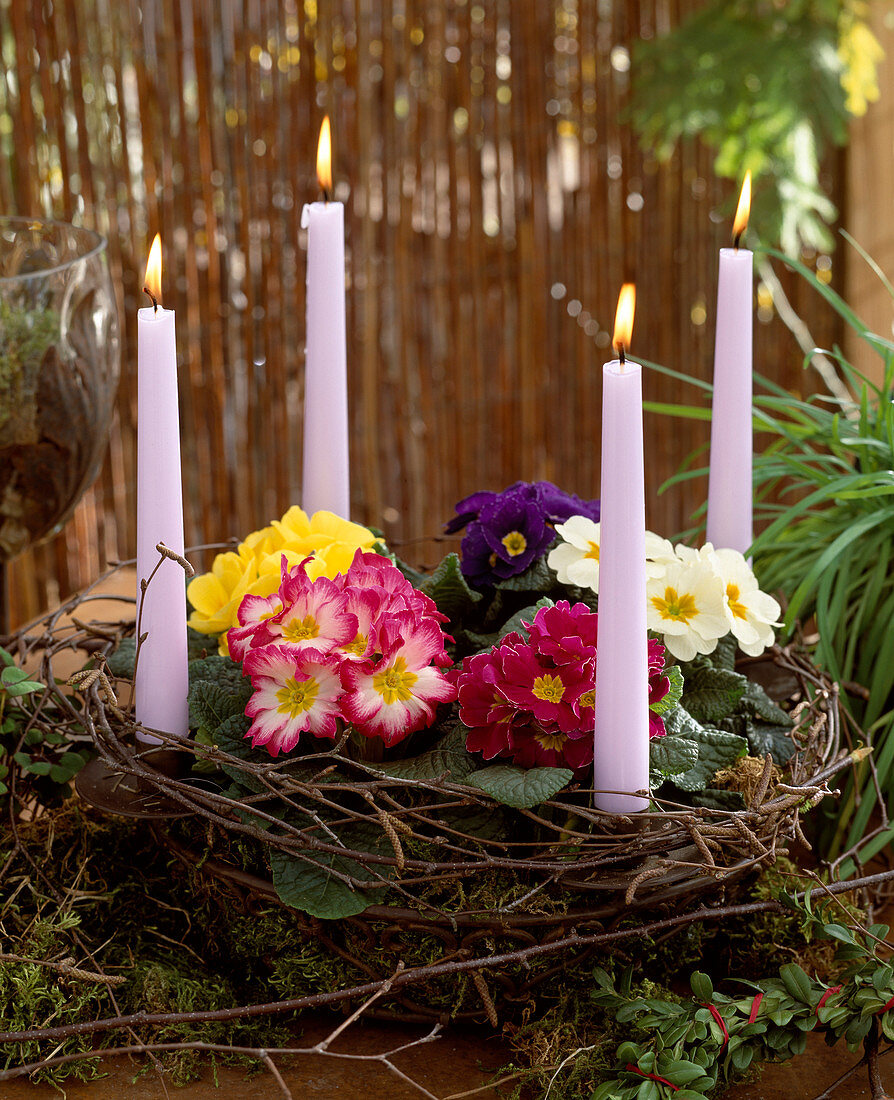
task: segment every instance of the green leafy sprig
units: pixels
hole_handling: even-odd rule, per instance
[[[614,1073],[593,1091],[591,1100],[706,1100],[713,1089],[738,1077],[754,1062],[786,1061],[805,1050],[807,1032],[821,1031],[830,1045],[842,1039],[852,1053],[866,1043],[869,1058],[877,1051],[878,1033],[894,1042],[894,968],[882,955],[889,926],[878,924],[862,930],[827,918],[827,906],[813,907],[810,892],[802,900],[783,893],[781,900],[807,922],[818,937],[838,941],[838,959],[847,965],[834,986],[814,979],[796,962],[781,966],[776,977],[741,984],[748,986],[748,993],[734,997],[716,991],[708,975],[697,971],[689,978],[693,997],[676,1001],[639,995],[632,989],[632,971],[628,970],[616,984],[604,969],[595,970],[596,990],[591,996],[596,1005],[613,1010],[619,1023],[627,1023],[637,1036],[619,1045]]]
[[[12,769],[17,768],[23,780],[31,787],[37,789],[51,802],[68,793],[70,782],[87,761],[89,753],[73,748],[65,736],[42,723],[31,723],[32,710],[28,705],[30,698],[46,692],[46,685],[30,676],[25,670],[17,666],[13,656],[0,646],[0,796],[9,795],[8,780]]]

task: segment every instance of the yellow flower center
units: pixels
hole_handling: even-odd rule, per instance
[[[522,533],[518,531],[510,531],[501,541],[510,556],[517,556],[525,552],[527,541]]]
[[[364,656],[368,642],[368,637],[359,632],[352,641],[342,647],[345,651],[359,657]]]
[[[560,732],[552,733],[542,732],[535,735],[535,739],[545,750],[561,751],[568,736]]]
[[[578,702],[580,706],[591,708],[595,708],[595,689],[583,693],[579,698]]]
[[[729,608],[733,615],[743,620],[747,620],[747,606],[740,601],[740,590],[738,586],[731,582],[727,584],[726,592]]]
[[[308,615],[302,620],[294,619],[283,628],[282,637],[286,641],[295,643],[317,637],[319,633],[319,625],[313,616]]]
[[[319,690],[319,682],[313,678],[299,682],[295,677],[289,680],[277,691],[276,696],[279,701],[278,713],[288,714],[291,718],[295,718],[312,708]]]
[[[667,586],[663,600],[659,597],[652,597],[651,602],[663,619],[679,621],[686,623],[700,613],[694,597],[691,593],[678,594],[674,588]]]
[[[561,702],[565,687],[560,677],[546,674],[533,680],[532,693],[537,699],[553,703]]]
[[[599,545],[593,541],[589,541],[589,548],[583,556],[586,559],[593,559],[599,562]]]
[[[386,705],[391,705],[397,701],[406,702],[412,698],[411,688],[418,678],[417,674],[406,669],[406,660],[402,657],[398,657],[393,664],[383,671],[375,674],[373,678],[373,687],[382,697]]]

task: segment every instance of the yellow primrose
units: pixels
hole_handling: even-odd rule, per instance
[[[227,654],[226,631],[237,624],[238,609],[245,594],[268,596],[278,588],[281,575],[281,560],[284,555],[290,568],[310,556],[314,559],[307,566],[308,576],[312,579],[346,572],[358,548],[371,551],[377,537],[368,529],[325,511],[316,512],[311,518],[300,508],[291,507],[282,518],[251,534],[234,550],[215,556],[211,571],[193,579],[187,589],[187,596],[194,610],[189,619],[189,626],[201,634],[219,635],[219,653]]]

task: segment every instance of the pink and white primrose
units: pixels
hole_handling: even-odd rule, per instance
[[[456,698],[456,688],[432,663],[443,650],[443,635],[438,624],[428,619],[417,622],[411,612],[392,613],[378,629],[380,658],[357,662],[343,662],[340,670],[346,694],[342,701],[342,710],[345,717],[362,736],[381,738],[387,746],[393,745],[415,731],[433,723],[437,705]]]
[[[454,699],[457,691],[440,669],[451,666],[441,625],[445,618],[428,597],[415,589],[394,564],[379,555],[358,551],[343,576],[311,578],[307,572],[309,558],[292,565],[282,556],[280,589],[268,597],[247,596],[237,614],[239,625],[228,632],[229,652],[240,661],[255,690],[245,713],[254,720],[246,736],[255,744],[264,744],[272,754],[295,748],[302,732],[335,738],[342,722],[354,724],[357,733],[393,744],[433,721],[437,703]]]
[[[336,658],[311,649],[269,645],[246,653],[243,665],[244,673],[251,678],[254,692],[246,707],[245,714],[253,720],[246,734],[254,746],[264,745],[271,756],[294,749],[303,733],[332,739],[337,735],[342,687]]]

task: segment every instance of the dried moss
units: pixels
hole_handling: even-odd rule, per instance
[[[85,958],[84,944],[97,951],[96,966],[129,979],[114,991],[119,1011],[182,1012],[277,1000],[357,985],[392,974],[401,960],[408,969],[440,960],[454,950],[433,933],[410,933],[385,920],[370,926],[358,921],[320,922],[274,903],[247,896],[182,863],[140,824],[100,818],[72,804],[33,823],[22,836],[30,861],[20,853],[6,875],[7,901],[0,911],[0,930],[9,949],[33,959]],[[796,961],[829,974],[829,946],[807,940],[795,917],[770,912],[716,925],[694,924],[659,942],[633,940],[568,961],[549,957],[504,969],[501,975],[518,984],[545,977],[533,994],[499,1010],[519,1066],[527,1067],[530,1088],[545,1087],[548,1075],[537,1066],[553,1066],[579,1048],[557,1078],[558,1095],[587,1097],[598,1069],[611,1061],[623,1030],[591,1004],[592,969],[636,965],[636,980],[645,985],[710,963],[717,976],[764,976],[781,962]],[[14,1031],[45,1023],[61,1024],[118,1014],[106,986],[74,981],[33,962],[0,967],[0,1027]],[[144,1032],[147,1040],[196,1040],[268,1047],[291,1041],[294,1019],[261,1019],[169,1026]],[[445,884],[432,884],[427,900],[434,904],[486,911],[517,901],[528,885],[496,872]],[[481,994],[466,974],[410,986],[406,999],[451,1016],[481,1009]],[[192,821],[177,825],[179,836],[251,870],[263,874],[255,845],[208,835]],[[92,1036],[50,1046],[31,1043],[3,1051],[7,1066],[55,1053],[90,1049]],[[751,890],[754,896],[768,896],[782,884],[791,891],[793,866],[782,861]],[[83,1061],[40,1074],[38,1080],[88,1079],[96,1073],[96,1061]],[[200,1057],[188,1051],[162,1059],[178,1082],[196,1075]],[[497,952],[518,947],[517,941],[489,931],[480,938],[480,949]],[[564,913],[568,899],[543,893],[536,902],[544,913]],[[127,1041],[126,1035],[112,1032],[96,1037],[102,1046]],[[51,869],[53,888],[38,876],[34,865]],[[494,990],[495,977],[485,972],[485,983]],[[0,846],[11,851],[9,837]]]

